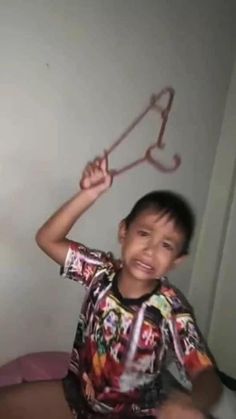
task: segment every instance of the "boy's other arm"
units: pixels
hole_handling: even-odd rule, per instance
[[[172,392],[161,408],[159,413],[158,419],[202,419],[206,416],[201,412],[208,412],[219,399],[221,395],[222,389],[221,383],[217,375],[214,367],[214,363],[207,350],[194,318],[191,313],[184,309],[183,311],[174,315],[173,320],[175,327],[176,334],[169,333],[173,337],[170,341],[175,351],[175,345],[182,353],[182,359],[185,370],[192,383],[192,388],[190,392],[182,392],[178,390]]]
[[[208,411],[211,407],[215,405],[220,398],[222,391],[222,385],[220,380],[214,368],[209,368],[204,371],[200,372],[192,381],[192,400],[194,405],[198,408],[204,411]]]
[[[210,368],[198,374],[192,381],[192,392],[190,393],[177,391],[173,391],[169,396],[167,400],[163,405],[160,410],[157,410],[156,414],[158,419],[207,419],[209,410],[219,400],[222,390],[222,386],[213,368]]]
[[[53,214],[39,230],[36,235],[36,241],[40,248],[50,257],[60,265],[64,265],[70,242],[67,237],[69,232],[75,223],[81,216],[98,198],[98,197],[110,187],[112,182],[112,177],[108,170],[106,157],[101,159],[99,158],[87,165],[82,175],[81,182],[82,190],[75,195]]]

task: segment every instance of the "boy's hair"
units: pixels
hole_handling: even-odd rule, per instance
[[[194,232],[195,224],[195,217],[192,209],[188,202],[180,195],[176,193],[169,191],[154,191],[147,194],[138,200],[127,217],[124,220],[127,229],[130,225],[140,213],[146,210],[153,210],[159,212],[163,215],[168,215],[170,220],[173,220],[177,228],[181,230],[184,233],[185,239],[181,253],[181,255],[188,254],[190,242]]]

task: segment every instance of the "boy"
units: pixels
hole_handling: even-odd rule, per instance
[[[67,239],[67,235],[75,222],[112,184],[112,177],[108,170],[106,158],[97,159],[86,167],[81,180],[81,191],[56,212],[38,231],[36,239],[39,246],[55,261],[62,266],[62,275],[82,283],[88,290],[82,309],[73,348],[68,374],[63,381],[64,394],[75,418],[133,418],[140,417],[164,419],[203,419],[204,413],[219,399],[221,388],[212,364],[199,335],[191,313],[176,291],[164,277],[172,269],[179,265],[185,259],[194,228],[194,217],[188,205],[181,197],[170,192],[154,192],[147,195],[137,202],[130,214],[119,225],[119,241],[121,245],[121,261],[114,261],[112,255],[99,251],[90,250],[84,246]],[[192,393],[177,391],[166,398],[162,386],[162,375],[167,351],[173,351],[179,365],[186,372],[192,383]],[[58,393],[58,404],[61,405],[60,418],[69,418],[62,400],[61,384]],[[58,414],[48,401],[48,418],[59,418]],[[43,413],[38,404],[38,412],[21,418],[40,418]],[[41,406],[44,402],[44,395],[41,396]]]

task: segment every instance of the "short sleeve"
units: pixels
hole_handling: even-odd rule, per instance
[[[173,339],[174,341],[174,350],[176,353],[178,359],[181,359],[181,363],[188,377],[192,379],[204,370],[209,368],[213,366],[213,362],[208,354],[205,343],[199,331],[195,321],[191,313],[183,313],[175,314],[173,320],[172,324],[174,327]]]
[[[73,242],[71,242],[69,247],[64,266],[61,269],[61,274],[62,276],[73,280],[80,283],[88,288],[95,277],[103,272],[109,274],[114,271],[115,263],[111,253],[106,253],[102,251],[96,250],[92,250],[81,244]]]

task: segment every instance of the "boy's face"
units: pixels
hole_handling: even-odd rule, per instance
[[[124,221],[122,222],[119,229],[119,240],[121,244],[123,267],[126,275],[133,279],[146,281],[160,278],[179,265],[185,256],[180,256],[184,241],[184,233],[179,230],[175,225],[174,221],[169,219],[168,215],[163,215],[150,210],[146,210],[139,214],[133,221],[127,229]]]

